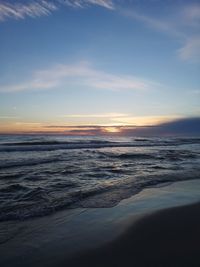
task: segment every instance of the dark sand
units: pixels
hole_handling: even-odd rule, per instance
[[[159,188],[148,188],[136,195],[122,201],[117,206],[110,208],[86,209],[64,210],[49,216],[22,221],[0,222],[0,267],[93,267],[97,266],[105,267],[116,266],[124,267],[128,266],[143,267],[200,267],[200,204],[191,204],[200,201],[200,180],[192,180],[172,184]]]
[[[77,255],[71,259],[67,259],[59,266],[74,267],[84,266],[91,267],[99,266],[104,267],[119,266],[154,267],[181,267],[185,266],[190,267],[200,267],[200,203],[179,207],[165,209],[144,217],[130,227],[127,231],[114,241],[97,249],[92,250],[85,253]]]

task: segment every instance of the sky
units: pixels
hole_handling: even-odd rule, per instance
[[[109,133],[123,132],[123,127],[130,129],[160,125],[175,121],[186,120],[200,117],[200,9],[200,1],[190,0],[65,0],[23,0],[0,0],[0,133],[31,133],[52,132],[94,134],[98,132]]]

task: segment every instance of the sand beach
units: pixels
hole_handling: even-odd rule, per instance
[[[200,221],[200,207],[199,200],[200,180],[192,180],[171,184],[156,188],[149,188],[130,198],[122,201],[116,206],[112,208],[75,209],[66,211],[62,211],[49,216],[22,221],[14,222],[13,221],[1,223],[0,265],[5,267],[32,266],[62,266],[139,266],[200,266],[200,249],[199,245],[200,235],[199,225]]]

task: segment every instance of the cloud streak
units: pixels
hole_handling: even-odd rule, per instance
[[[128,129],[124,131],[124,135],[128,135],[147,136],[194,136],[198,136],[199,138],[200,130],[200,117],[195,117],[197,118],[183,118],[170,121],[165,123],[161,123],[155,127],[148,127],[133,129]]]
[[[0,2],[0,21],[5,21],[5,20],[10,18],[17,19],[23,19],[27,17],[36,17],[45,16],[50,14],[57,9],[57,6],[52,2],[42,0],[40,1],[32,1],[28,3],[19,2],[17,3],[8,2],[6,1]]]
[[[4,119],[3,120],[5,119],[6,120],[12,119],[10,120],[14,119],[18,119],[21,117],[17,116],[0,116],[0,120]]]
[[[11,0],[7,1],[3,0],[3,1],[0,0],[0,23],[9,19],[24,19],[28,17],[34,18],[43,16],[47,16],[60,9],[66,7],[77,8],[82,9],[88,7],[96,6],[117,12],[122,15],[144,24],[145,26],[169,35],[174,37],[181,43],[181,47],[177,50],[177,54],[180,60],[185,61],[189,61],[200,62],[200,36],[199,32],[200,24],[200,3],[191,3],[176,7],[166,18],[166,14],[161,17],[153,16],[143,10],[141,13],[141,9],[137,9],[136,1],[132,1],[133,8],[126,9],[126,1],[122,0],[60,0],[34,0],[28,1],[20,0],[16,2]]]
[[[9,1],[0,1],[0,21],[4,21],[8,19],[24,19],[27,17],[32,17],[32,18],[50,15],[53,12],[59,9],[64,6],[67,6],[75,8],[82,8],[92,6],[99,6],[108,9],[112,10],[115,8],[113,3],[112,0],[54,0],[50,1],[44,0],[40,0],[24,1],[22,0],[17,2]]]
[[[73,7],[84,8],[85,6],[94,5],[100,6],[108,9],[115,9],[115,8],[114,4],[112,0],[69,0],[65,1],[62,0],[58,2],[65,3],[65,5],[69,5]]]
[[[200,19],[200,4],[196,4],[198,3],[194,4],[193,4],[185,6],[182,10],[182,18],[184,19],[185,23],[193,26],[197,26],[199,29]]]
[[[3,123],[1,128],[0,133],[18,133],[39,134],[43,133],[50,134],[55,134],[78,135],[108,135],[131,136],[147,136],[145,137],[152,136],[199,136],[200,132],[200,117],[183,117],[181,118],[173,118],[166,120],[160,121],[160,123],[153,123],[149,125],[145,123],[140,125],[136,124],[129,125],[125,123],[123,125],[105,124],[85,124],[81,125],[55,124],[47,124],[39,122],[26,122],[20,121],[4,124]]]
[[[127,117],[128,115],[129,114],[117,113],[110,113],[106,114],[75,114],[65,115],[61,117],[70,118],[116,118]]]
[[[200,4],[191,3],[183,6],[180,6],[179,9],[174,9],[166,18],[166,15],[161,17],[152,16],[144,12],[143,14],[136,9],[128,9],[120,8],[119,10],[121,14],[131,19],[139,22],[143,24],[147,27],[176,38],[183,45],[177,51],[178,56],[181,60],[186,61],[196,61],[194,62],[200,61],[200,36],[199,32],[200,24]]]
[[[14,92],[32,90],[44,90],[56,88],[64,88],[68,89],[71,85],[79,88],[83,87],[101,89],[118,91],[123,90],[147,90],[159,86],[159,84],[129,75],[119,75],[108,73],[104,71],[98,70],[94,68],[87,62],[81,62],[77,64],[67,65],[57,65],[53,67],[48,69],[35,72],[30,80],[18,84],[6,85],[0,85],[0,92]]]
[[[123,15],[130,18],[130,19],[138,21],[142,23],[146,26],[155,30],[173,35],[180,37],[185,37],[185,35],[176,29],[172,23],[171,22],[159,19],[157,19],[154,17],[149,16],[136,11],[137,10],[128,9],[130,10],[125,9],[121,9],[120,12]]]
[[[52,131],[55,133],[62,133],[68,135],[108,135],[131,136],[140,136],[138,137],[144,136],[148,137],[155,136],[199,136],[200,132],[200,117],[193,118],[182,118],[171,120],[167,122],[161,122],[155,125],[124,125],[120,126],[102,125],[76,125],[72,126],[62,125],[47,125],[42,128],[44,132],[46,127],[46,132],[52,133]],[[115,129],[115,131],[112,130]]]
[[[192,59],[195,61],[200,59],[200,36],[196,37],[194,37],[186,41],[183,47],[178,50],[178,54],[181,59],[185,61]]]

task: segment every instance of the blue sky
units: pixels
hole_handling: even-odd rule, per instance
[[[199,73],[200,61],[200,1],[168,0],[164,1],[158,0],[79,0],[69,1],[59,0],[17,1],[0,1],[0,114],[1,132],[34,131],[44,131],[50,126],[63,126],[86,125],[149,125],[178,118],[189,117],[198,117],[200,113],[199,101],[200,91],[200,77]]]

